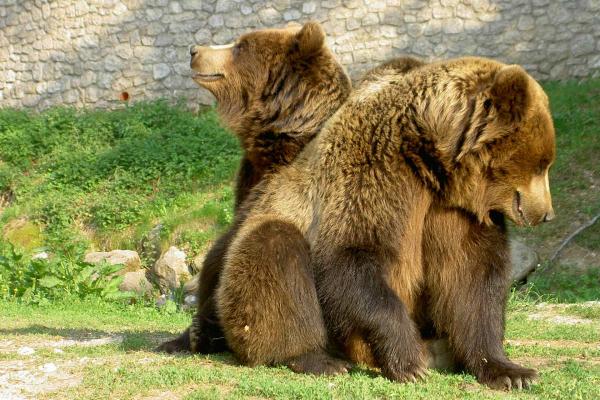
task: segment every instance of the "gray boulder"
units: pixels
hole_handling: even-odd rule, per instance
[[[125,265],[123,269],[116,273],[118,275],[124,275],[128,272],[135,272],[141,270],[141,261],[137,252],[130,250],[114,250],[109,252],[92,252],[85,255],[84,260],[85,262],[93,264],[98,264],[105,260],[109,265],[121,264]]]
[[[521,281],[527,277],[539,264],[539,259],[537,254],[534,250],[518,239],[510,239],[510,254],[512,267],[511,274],[511,279],[516,282]]]
[[[142,295],[149,293],[152,289],[152,285],[147,278],[145,270],[140,270],[136,271],[132,271],[128,272],[123,275],[123,282],[119,285],[119,290],[124,291],[128,291],[136,293]]]
[[[182,251],[173,246],[171,246],[159,259],[154,265],[152,272],[159,287],[163,293],[179,288],[181,283],[187,282],[191,277],[189,269],[186,263],[186,254]]]

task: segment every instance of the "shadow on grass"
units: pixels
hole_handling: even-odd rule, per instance
[[[12,329],[0,329],[0,337],[7,335],[37,335],[58,336],[68,340],[74,340],[83,342],[96,339],[109,338],[122,338],[122,341],[116,342],[120,350],[127,351],[153,351],[156,346],[163,341],[172,336],[172,333],[165,331],[121,331],[111,331],[111,332],[92,329],[55,328],[36,324],[25,327]]]
[[[127,352],[144,351],[167,355],[166,353],[162,353],[155,350],[158,345],[168,339],[172,338],[173,334],[167,331],[106,331],[91,329],[54,328],[36,324],[25,327],[12,329],[0,329],[0,337],[4,337],[8,335],[39,335],[56,336],[61,337],[66,340],[73,340],[83,342],[96,339],[111,338],[122,338],[122,340],[105,343],[108,344],[116,344],[119,351]],[[217,362],[228,365],[237,366],[241,365],[234,357],[231,353],[217,353],[208,355],[200,355],[210,361]],[[179,358],[192,357],[197,356],[190,353],[176,353],[168,355]]]

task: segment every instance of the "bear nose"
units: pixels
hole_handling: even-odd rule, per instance
[[[198,53],[198,49],[197,46],[193,45],[190,48],[190,54],[192,57],[196,55]]]
[[[547,213],[545,215],[543,221],[546,222],[552,221],[555,217],[555,213],[553,209],[552,209]]]

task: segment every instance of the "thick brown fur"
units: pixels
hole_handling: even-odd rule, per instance
[[[235,191],[236,218],[231,228],[215,242],[207,254],[202,268],[198,293],[199,305],[191,327],[177,338],[160,345],[159,350],[169,352],[191,351],[204,353],[221,351],[227,348],[214,308],[214,294],[229,244],[244,217],[244,212],[239,209],[251,189],[265,176],[290,163],[348,97],[351,90],[350,80],[344,70],[324,44],[324,33],[318,24],[310,22],[300,28],[294,27],[257,31],[241,36],[231,48],[214,48],[198,46],[192,48],[191,66],[196,73],[195,80],[215,95],[221,120],[239,137],[244,154],[242,158]],[[295,369],[306,364],[308,372],[313,369],[309,364],[314,358],[306,357],[294,363]]]
[[[264,179],[254,188],[252,206],[232,241],[217,294],[217,308],[227,341],[238,357],[250,365],[279,362],[324,350],[321,342],[311,349],[303,346],[322,336],[322,327],[281,321],[288,315],[299,321],[311,321],[319,305],[313,298],[290,293],[298,279],[289,274],[313,276],[327,331],[341,349],[352,352],[349,340],[358,343],[388,378],[403,381],[416,379],[424,374],[425,358],[420,333],[430,324],[435,335],[447,335],[454,358],[481,381],[495,387],[520,387],[533,378],[536,372],[511,363],[502,350],[504,308],[508,278],[504,216],[519,224],[533,225],[553,217],[547,177],[548,169],[554,158],[554,134],[547,99],[540,86],[520,68],[484,59],[468,58],[420,66],[404,74],[382,73],[368,78],[291,165]],[[301,262],[300,243],[287,254],[282,246],[264,248],[264,243],[279,243],[281,238],[267,236],[271,225],[284,227],[311,249],[310,264]],[[452,248],[444,243],[455,241],[456,234],[465,240],[464,247]],[[275,339],[272,332],[286,332],[286,340]],[[263,249],[258,262],[247,256]],[[294,259],[294,269],[279,264]],[[259,292],[249,282],[262,282]],[[306,291],[309,280],[303,279],[304,285],[296,285]],[[277,301],[277,314],[269,313]],[[298,343],[290,347],[288,337]]]

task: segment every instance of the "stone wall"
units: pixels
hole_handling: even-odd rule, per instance
[[[288,21],[318,20],[324,24],[329,44],[354,78],[366,69],[394,55],[411,54],[428,59],[446,58],[464,55],[480,55],[520,64],[540,79],[561,79],[600,76],[600,0],[335,0],[300,2],[293,0],[258,1],[252,0],[0,0],[0,106],[20,106],[42,108],[56,104],[105,107],[117,103],[125,91],[132,101],[165,96],[170,98],[184,96],[195,103],[211,102],[210,96],[197,88],[190,78],[188,48],[191,43],[224,44],[249,29],[284,25]]]

